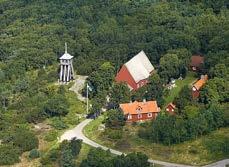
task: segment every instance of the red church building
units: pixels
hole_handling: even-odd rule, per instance
[[[202,75],[200,80],[199,80],[193,84],[192,89],[192,96],[194,99],[199,97],[200,93],[200,89],[204,86],[208,79],[208,76],[206,75]]]
[[[154,67],[153,66],[144,52],[145,51],[142,51],[139,53],[126,63],[125,63],[117,74],[115,78],[116,82],[125,82],[131,90],[136,90],[141,87],[147,84],[149,76],[150,76],[154,69]]]
[[[124,114],[126,118],[127,122],[134,122],[146,120],[155,119],[160,111],[160,108],[158,106],[156,101],[146,101],[140,102],[134,101],[136,102],[130,103],[120,104],[120,107]]]

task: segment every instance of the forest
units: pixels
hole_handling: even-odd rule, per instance
[[[191,100],[186,87],[182,89],[179,96],[174,99],[177,106],[177,116],[161,115],[153,122],[145,128],[139,131],[139,136],[147,140],[168,145],[184,142],[209,133],[222,127],[228,127],[229,114],[228,110],[229,106],[229,26],[229,4],[227,0],[193,0],[189,1],[177,0],[170,1],[150,0],[20,0],[0,0],[0,133],[0,165],[13,164],[20,161],[19,157],[24,152],[29,151],[36,155],[39,145],[39,140],[30,125],[38,123],[50,118],[58,128],[62,129],[66,128],[68,123],[73,125],[79,122],[78,117],[70,121],[62,118],[69,115],[72,104],[69,100],[69,95],[65,86],[56,87],[54,83],[58,81],[59,63],[58,59],[64,52],[64,43],[68,42],[68,51],[74,58],[74,67],[77,74],[89,76],[87,82],[93,88],[89,95],[93,107],[90,112],[98,116],[102,107],[106,106],[105,98],[108,94],[112,100],[107,107],[111,110],[106,124],[113,127],[114,115],[118,114],[119,121],[123,121],[123,116],[118,112],[111,112],[117,109],[119,103],[132,100],[155,99],[161,107],[165,104],[163,97],[165,93],[162,85],[168,83],[171,78],[185,77],[188,72],[190,57],[194,54],[204,55],[205,61],[204,67],[195,75],[199,78],[201,74],[208,74],[209,80],[206,85],[201,91],[201,96],[196,100]],[[148,85],[135,92],[130,92],[125,84],[114,84],[114,77],[122,65],[141,50],[145,52],[158,72],[151,77]],[[145,160],[145,155],[131,155],[124,157],[114,158],[108,153],[106,163],[114,163],[118,161],[122,164],[126,161],[128,162],[138,156]],[[68,143],[64,143],[55,155],[66,155],[74,158],[79,153],[71,154],[68,147]],[[228,146],[222,145],[219,149],[223,148],[223,153],[228,156]],[[84,160],[81,166],[91,166],[89,160]],[[60,161],[59,166],[68,166],[67,162]],[[41,159],[43,163],[50,160],[45,156]],[[164,130],[171,128],[169,132]],[[228,141],[228,137],[222,140]],[[61,160],[61,156],[55,158]]]

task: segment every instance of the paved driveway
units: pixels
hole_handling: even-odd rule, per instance
[[[92,119],[86,119],[79,124],[73,129],[67,131],[61,136],[60,141],[60,142],[64,140],[72,140],[70,139],[77,137],[75,138],[80,139],[85,143],[93,147],[100,147],[105,150],[107,150],[109,149],[111,153],[118,155],[124,154],[121,152],[116,150],[110,149],[107,147],[101,145],[87,138],[83,133],[83,129],[86,125],[92,121]],[[192,166],[184,165],[180,164],[172,163],[161,161],[151,159],[147,160],[151,163],[154,163],[162,165],[168,167],[190,167]],[[204,166],[205,167],[225,167],[227,163],[228,165],[229,163],[229,159],[224,159],[226,160],[219,161],[215,163]]]

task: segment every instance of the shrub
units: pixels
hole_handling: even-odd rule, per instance
[[[18,148],[19,147],[15,147],[12,145],[0,145],[0,165],[11,165],[20,161],[19,156],[20,156],[20,152]]]
[[[68,127],[62,120],[62,119],[58,117],[55,117],[51,119],[51,121],[50,125],[56,129],[60,130],[65,129]]]
[[[213,136],[215,137],[205,139],[203,142],[203,143],[207,149],[208,149],[210,153],[214,154],[218,153],[217,154],[225,155],[229,155],[229,137],[225,136],[226,137],[222,136]]]
[[[32,159],[39,158],[40,156],[40,152],[36,149],[32,149],[29,154],[29,158]]]
[[[197,154],[198,153],[198,149],[192,146],[189,150],[189,153],[193,154]]]
[[[58,96],[56,96],[49,99],[46,104],[45,104],[43,109],[46,114],[51,117],[58,116],[63,116],[67,114],[68,112],[69,105],[66,98],[60,95]]]
[[[125,117],[122,111],[118,110],[117,110],[111,109],[113,110],[109,110],[107,113],[107,117],[105,121],[105,123],[106,127],[115,128],[119,128],[125,125]]]
[[[50,131],[45,135],[44,140],[50,142],[56,140],[58,136],[58,132],[54,130],[53,130],[51,131]]]
[[[16,128],[13,134],[12,135],[12,139],[13,145],[17,146],[18,147],[19,147],[22,152],[28,151],[34,148],[37,148],[38,146],[38,142],[39,142],[37,137],[36,137],[34,133],[29,130],[25,128]]]
[[[115,145],[115,146],[117,149],[126,150],[130,148],[131,146],[129,142],[127,140],[123,139],[121,140],[119,140]]]
[[[57,71],[53,70],[54,71],[50,71],[48,74],[48,75],[47,79],[49,83],[57,81],[56,80],[57,77],[58,79],[58,75]]]
[[[57,160],[59,156],[59,149],[51,149],[50,151],[42,156],[40,161],[43,166],[52,166],[52,163],[56,161],[57,161]]]
[[[110,128],[105,130],[105,134],[106,134],[108,138],[113,139],[121,139],[123,134],[123,133],[122,129],[115,129],[117,130],[111,129]]]

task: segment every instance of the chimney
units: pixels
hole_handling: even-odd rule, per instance
[[[201,79],[204,79],[205,77],[205,75],[201,75]]]
[[[146,99],[144,97],[143,102],[146,103]]]

